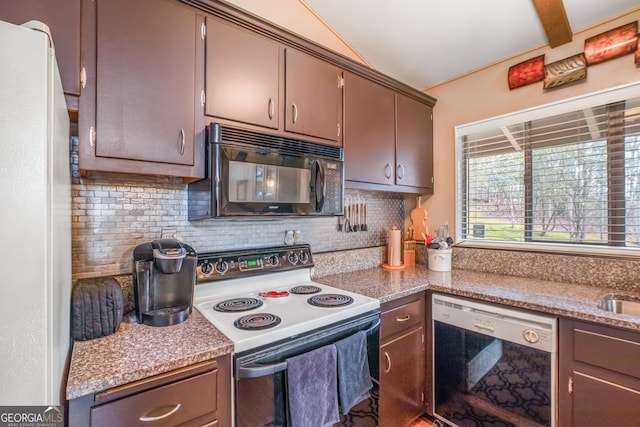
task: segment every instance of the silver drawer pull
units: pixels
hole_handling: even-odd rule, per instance
[[[399,322],[405,322],[409,320],[411,316],[409,315],[405,315],[405,316],[401,318],[399,317],[396,318],[396,321]]]
[[[162,415],[156,416],[145,416],[139,417],[139,420],[143,422],[151,422],[160,420],[168,417],[175,413],[181,408],[181,404],[178,404],[166,413]]]

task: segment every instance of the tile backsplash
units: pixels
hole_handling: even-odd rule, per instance
[[[187,218],[187,187],[180,179],[154,176],[145,176],[105,173],[93,173],[81,179],[76,173],[72,185],[72,219],[73,279],[130,273],[132,250],[137,245],[160,237],[162,233],[168,231],[175,232],[178,239],[192,246],[199,252],[243,248],[282,245],[286,230],[299,230],[302,235],[302,241],[310,244],[315,253],[382,246],[387,244],[387,230],[394,225],[402,229],[404,217],[404,200],[402,194],[347,189],[345,193],[346,200],[359,198],[367,203],[368,231],[346,233],[337,231],[338,217],[234,220],[222,219],[189,222]]]

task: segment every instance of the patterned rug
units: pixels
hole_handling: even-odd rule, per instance
[[[334,425],[334,427],[378,427],[378,410],[379,388],[377,383],[374,379],[374,385],[370,392],[371,396],[353,407],[349,413],[345,415],[341,415],[341,422]]]
[[[503,341],[503,356],[497,362],[468,393],[456,393],[446,402],[438,407],[436,412],[444,416],[461,427],[533,427],[550,426],[551,413],[550,408],[551,373],[548,360],[538,352],[527,347]]]

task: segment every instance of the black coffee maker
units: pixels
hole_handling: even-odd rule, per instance
[[[173,239],[160,239],[137,246],[133,252],[133,280],[136,314],[140,323],[153,326],[166,326],[178,324],[184,322],[192,311],[194,290],[196,274],[197,254],[192,247]]]

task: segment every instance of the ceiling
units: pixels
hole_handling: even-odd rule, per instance
[[[422,90],[491,64],[548,44],[546,36],[532,0],[301,0],[310,8],[372,67],[409,85]],[[574,33],[640,6],[639,0],[564,0],[565,9],[571,29]]]

